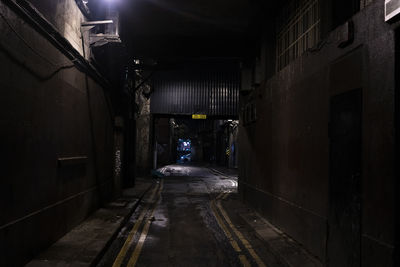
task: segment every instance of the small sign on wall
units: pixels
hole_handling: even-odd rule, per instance
[[[193,114],[192,117],[192,119],[207,119],[207,115],[205,114]]]
[[[385,0],[385,22],[386,22],[392,19],[397,16],[400,12],[400,0]]]

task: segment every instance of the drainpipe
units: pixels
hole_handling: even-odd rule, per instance
[[[154,143],[153,158],[153,168],[154,170],[157,169],[157,142],[156,139]]]

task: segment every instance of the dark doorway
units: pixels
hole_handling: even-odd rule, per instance
[[[361,128],[362,98],[362,90],[354,90],[332,97],[330,103],[330,179],[329,186],[330,186],[328,223],[329,227],[328,242],[328,266],[339,266],[343,267],[356,266],[360,266],[361,234],[361,168],[362,164],[361,151],[361,143],[362,132]]]
[[[183,139],[179,138],[177,142],[178,143],[177,148],[177,163],[183,163],[190,162],[191,160],[191,151],[192,153],[191,144],[191,140],[189,139]]]

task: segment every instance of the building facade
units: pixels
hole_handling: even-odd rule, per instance
[[[324,264],[328,266],[397,266],[398,235],[396,230],[398,207],[397,203],[398,183],[396,178],[398,166],[396,143],[397,130],[397,76],[399,35],[396,22],[385,22],[385,1],[291,1],[285,12],[277,16],[275,36],[262,36],[262,49],[254,61],[264,61],[260,71],[254,63],[253,73],[262,72],[261,80],[252,79],[251,90],[243,91],[241,97],[241,122],[239,134],[240,162],[239,192],[244,201],[255,207],[275,225],[301,244]]]

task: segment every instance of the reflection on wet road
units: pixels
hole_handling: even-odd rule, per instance
[[[146,196],[139,207],[122,230],[98,266],[253,266],[265,266],[249,242],[232,222],[221,203],[228,195],[237,193],[237,176],[233,174],[228,175],[211,168],[189,166],[171,165],[159,170],[165,175]]]

